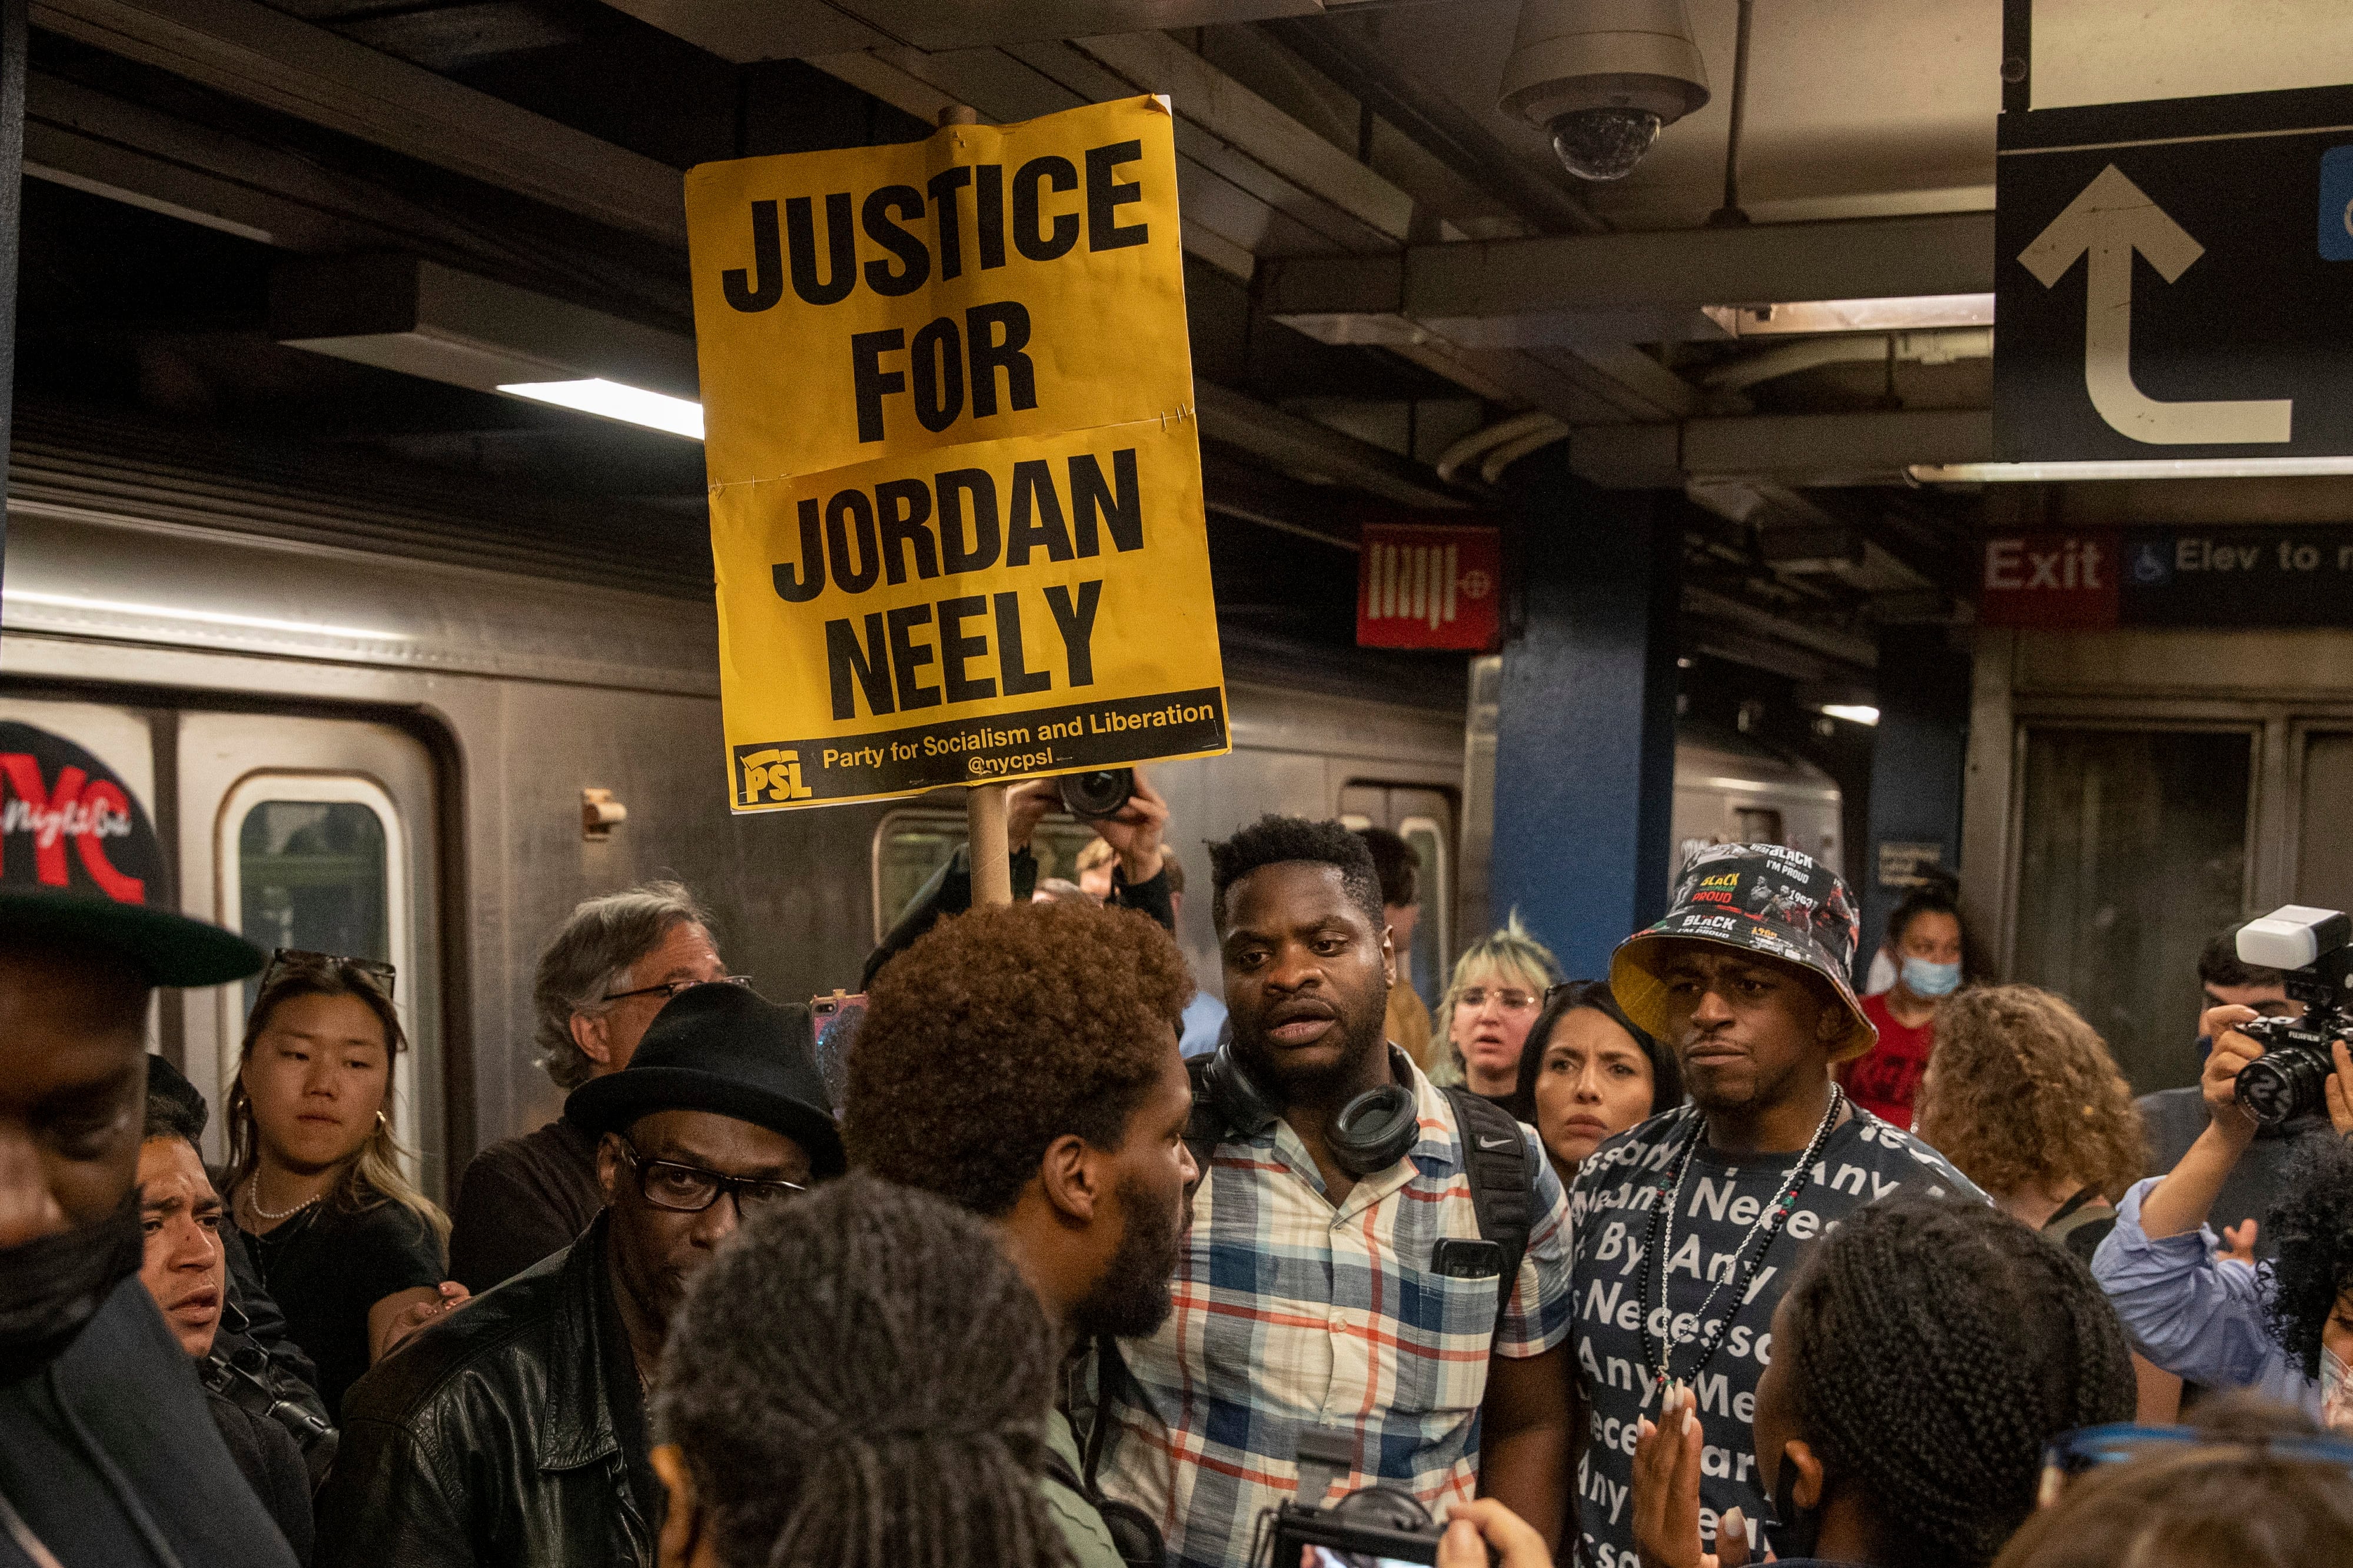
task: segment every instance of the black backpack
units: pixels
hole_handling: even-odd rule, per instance
[[[1458,1085],[1440,1089],[1455,1110],[1463,1142],[1465,1170],[1481,1238],[1496,1244],[1503,1257],[1499,1279],[1498,1330],[1517,1279],[1533,1227],[1535,1173],[1524,1128],[1508,1111]],[[1124,1560],[1136,1568],[1159,1563],[1157,1532],[1145,1515],[1125,1504],[1107,1503],[1095,1480],[1108,1431],[1109,1391],[1133,1379],[1114,1341],[1103,1336],[1096,1341],[1096,1405],[1085,1446],[1083,1475],[1071,1475],[1067,1465],[1050,1455],[1050,1469],[1064,1485],[1096,1503],[1118,1542]],[[1187,1062],[1195,1102],[1185,1137],[1203,1184],[1209,1179],[1211,1154],[1227,1131],[1222,1116],[1203,1089],[1206,1056]]]

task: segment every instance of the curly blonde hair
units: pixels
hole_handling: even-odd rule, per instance
[[[2000,1195],[2038,1184],[2080,1183],[2113,1202],[2147,1172],[2147,1139],[2130,1090],[2102,1038],[2063,997],[2028,984],[1970,987],[1943,1003],[1917,1107],[1915,1132],[1978,1185]]]

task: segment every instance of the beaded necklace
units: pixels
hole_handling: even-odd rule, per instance
[[[1720,1347],[1741,1304],[1745,1303],[1752,1279],[1805,1187],[1846,1102],[1842,1089],[1833,1083],[1827,1111],[1792,1172],[1775,1198],[1764,1207],[1735,1253],[1742,1261],[1736,1277],[1718,1279],[1711,1288],[1694,1319],[1704,1324],[1725,1283],[1735,1283],[1734,1305],[1709,1332],[1688,1375],[1695,1379]],[[1673,1251],[1673,1217],[1690,1163],[1705,1129],[1704,1116],[1695,1114],[1671,1180],[1658,1185],[1648,1231],[1641,1300],[1647,1305],[1652,1299],[1652,1283],[1656,1279],[1657,1315],[1662,1320],[1656,1359],[1652,1360],[1651,1314],[1646,1313],[1641,1335],[1645,1367],[1662,1392],[1670,1382],[1672,1318],[1667,1300],[1668,1285],[1659,1261],[1662,1250]],[[1762,1234],[1763,1245],[1751,1253],[1750,1247]]]

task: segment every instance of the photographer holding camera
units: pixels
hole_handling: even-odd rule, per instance
[[[1049,813],[1059,809],[1085,822],[1117,857],[1107,903],[1144,913],[1174,932],[1176,917],[1163,843],[1170,815],[1166,802],[1136,768],[1096,770],[1029,782],[1009,791],[1007,805],[1008,857],[1014,902],[1029,903],[1037,886],[1039,866],[1030,846],[1038,826]],[[973,881],[968,847],[960,845],[908,902],[864,964],[859,989],[869,990],[881,968],[945,917],[971,908]]]
[[[2116,1228],[2095,1254],[2093,1271],[2146,1357],[2165,1371],[2211,1387],[2247,1387],[2299,1406],[2335,1428],[2353,1426],[2353,1064],[2340,998],[2353,975],[2353,925],[2343,913],[2290,906],[2246,927],[2238,940],[2242,958],[2285,970],[2289,994],[2310,1005],[2305,1019],[2264,1018],[2243,1005],[2209,1008],[2200,1028],[2215,1041],[2200,1082],[2209,1125],[2168,1175],[2138,1183],[2126,1196]],[[2276,1259],[2253,1267],[2220,1258],[2207,1215],[2260,1128],[2323,1108],[2338,1137],[2312,1140],[2289,1170],[2278,1204],[2262,1224],[2278,1248]]]

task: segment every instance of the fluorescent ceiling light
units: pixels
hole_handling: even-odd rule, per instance
[[[1826,704],[1820,707],[1819,711],[1829,717],[1867,726],[1875,726],[1879,721],[1880,710],[1874,706],[1841,704]]]
[[[1906,476],[1916,483],[2033,482],[2163,479],[2218,479],[2353,475],[2353,457],[2284,457],[2180,459],[2147,459],[1921,464],[1907,466]]]
[[[1881,331],[1992,326],[1994,320],[1994,294],[1983,293],[1786,302],[1757,306],[1705,306],[1705,313],[1734,336]]]
[[[385,641],[413,640],[407,633],[264,617],[137,603],[106,600],[11,588],[5,592],[5,601],[142,617],[155,617],[209,625],[287,632],[295,634]]]
[[[702,408],[695,402],[600,378],[568,381],[499,384],[499,392],[700,440],[704,437]]]

